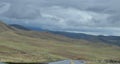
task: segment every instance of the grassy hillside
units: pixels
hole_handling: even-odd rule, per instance
[[[120,59],[120,47],[116,46],[112,46],[107,44],[103,44],[99,42],[97,43],[93,43],[88,41],[82,40],[73,39],[58,35],[56,35],[46,32],[40,32],[30,31],[18,30],[14,30],[10,29],[7,27],[7,30],[3,31],[0,32],[0,61],[5,62],[48,62],[60,60],[69,59],[78,59],[82,60],[91,61],[95,62],[95,60],[103,60],[103,59],[107,60],[111,59],[118,60]],[[7,26],[5,25],[2,24],[2,25],[0,25],[1,27],[3,26]],[[87,63],[89,64],[93,64],[93,63]],[[0,28],[0,30],[3,29],[3,28]],[[95,63],[94,64],[98,64],[99,63]]]

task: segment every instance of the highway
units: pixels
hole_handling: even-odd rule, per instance
[[[64,60],[64,61],[52,62],[48,64],[85,64],[85,62],[80,60]]]

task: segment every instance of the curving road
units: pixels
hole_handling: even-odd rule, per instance
[[[64,61],[52,62],[48,64],[85,64],[85,62],[80,60],[64,60]]]
[[[62,60],[64,61],[52,62],[47,64],[85,64],[85,62],[81,60]],[[8,63],[4,63],[0,62],[0,64],[10,64]],[[39,64],[37,63],[33,63],[34,64]],[[23,64],[27,64],[29,63],[25,63]],[[32,64],[32,63],[31,63],[31,64]]]

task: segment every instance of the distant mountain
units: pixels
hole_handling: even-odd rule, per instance
[[[22,26],[22,25],[13,24],[9,26],[11,26],[19,29],[26,30],[30,30],[43,31],[55,34],[65,36],[71,38],[78,39],[82,39],[93,42],[101,42],[109,44],[114,45],[120,46],[120,36],[109,36],[97,35],[99,36],[95,35],[91,35],[82,33],[75,33],[67,32],[55,31],[45,30],[41,28],[27,27],[27,28]]]
[[[102,36],[98,36],[90,35],[79,33],[75,34],[77,33],[60,32],[56,32],[47,30],[43,31],[39,31],[29,30],[29,28],[24,27],[20,25],[8,25],[2,22],[0,22],[0,62],[38,62],[45,63],[53,61],[64,60],[69,59],[86,60],[86,62],[92,60],[94,63],[94,64],[98,64],[99,63],[95,63],[96,62],[96,59],[101,60],[112,60],[110,59],[117,61],[115,60],[119,60],[120,56],[120,48],[119,46],[109,45],[108,42],[106,45],[105,41],[107,42],[107,40],[111,42],[114,40],[119,39],[118,37],[114,36],[109,37]],[[105,64],[107,63],[103,63],[101,64]],[[111,39],[112,41],[110,41]]]
[[[25,30],[31,30],[21,25],[15,24],[11,24],[10,26],[18,29]]]
[[[55,34],[64,35],[64,36],[76,39],[82,39],[87,40],[93,42],[101,42],[113,45],[117,45],[120,46],[120,36],[108,36],[98,35],[100,36],[95,35],[91,35],[80,33],[74,33],[66,32],[54,31],[50,31],[50,32]]]

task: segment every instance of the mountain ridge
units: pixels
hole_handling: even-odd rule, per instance
[[[15,24],[10,24],[9,26],[19,29],[29,31],[31,30],[21,25]]]
[[[92,42],[104,42],[104,43],[111,44],[111,45],[117,45],[120,46],[120,36],[104,36],[104,35],[90,35],[90,34],[84,34],[84,33],[71,33],[71,32],[62,32],[62,31],[50,31],[50,30],[43,30],[43,29],[40,29],[40,31],[39,32],[44,31],[44,32],[48,32],[53,34],[62,35],[62,36],[68,37],[68,38],[73,38],[73,39],[84,39],[84,40],[87,40]],[[24,27],[24,29],[29,29],[32,30],[31,28],[26,28]],[[18,28],[18,26],[17,25],[12,27],[14,27]],[[34,31],[34,28],[33,31]],[[11,25],[12,26],[12,25]],[[21,26],[21,25],[20,25]]]
[[[40,62],[44,63],[49,62],[61,60],[71,59],[84,60],[87,62],[88,61],[92,61],[96,62],[96,60],[111,60],[111,57],[114,60],[119,60],[120,56],[120,47],[114,45],[110,45],[105,43],[99,42],[93,42],[82,39],[77,39],[69,38],[65,36],[48,32],[46,31],[41,31],[41,32],[29,30],[24,30],[13,27],[4,23],[2,24],[1,22],[0,27],[1,27],[0,30],[7,29],[7,30],[0,32],[0,62]],[[93,64],[92,62],[91,64]],[[97,62],[96,64],[98,64]],[[105,62],[104,64],[106,64]]]

